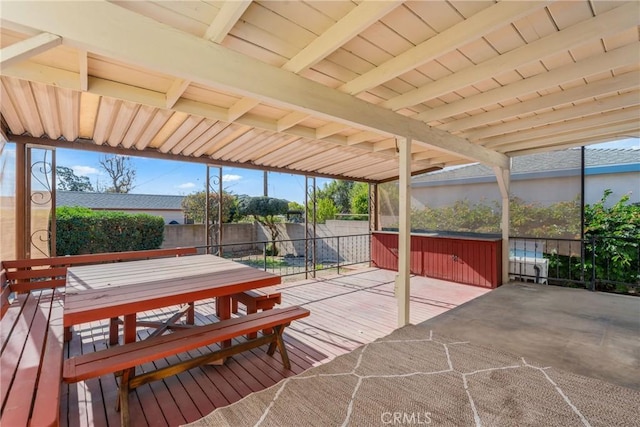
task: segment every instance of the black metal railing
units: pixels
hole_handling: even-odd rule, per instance
[[[509,268],[510,278],[564,286],[581,287],[592,290],[639,295],[640,287],[640,245],[638,239],[607,236],[589,235],[584,240],[576,239],[528,238],[516,237],[510,238]]]
[[[305,239],[306,238],[271,241],[235,243],[210,247],[210,253],[218,254],[221,252],[223,257],[282,276],[304,275],[313,277],[320,272],[333,272],[340,273],[342,269],[346,267],[370,262],[370,233],[353,235],[320,237]],[[204,245],[198,249],[207,249]]]

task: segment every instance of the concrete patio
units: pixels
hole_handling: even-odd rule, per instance
[[[424,322],[419,325],[442,334],[511,353],[525,356],[538,363],[633,389],[640,390],[640,344],[638,339],[640,330],[640,298],[568,288],[512,282],[465,304]]]

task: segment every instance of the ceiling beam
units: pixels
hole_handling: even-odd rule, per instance
[[[62,38],[58,35],[47,33],[46,32],[18,42],[0,49],[0,68],[8,67],[21,62],[55,47],[62,43]]]
[[[596,39],[600,39],[640,24],[640,2],[630,2],[585,21],[580,22],[574,25],[478,64],[468,67],[416,89],[383,102],[382,106],[394,110],[416,105],[437,97],[494,77],[497,73],[512,70],[524,65],[538,61],[555,53],[568,50]]]
[[[525,15],[545,6],[548,2],[515,2],[503,1],[481,11],[395,57],[341,86],[339,90],[352,94],[357,94],[384,83],[406,72],[460,47],[512,22]]]
[[[170,26],[151,20],[113,4],[104,2],[53,3],[7,2],[3,7],[3,19],[18,25],[36,28],[62,36],[65,45],[113,58],[130,64],[192,81],[215,89],[232,92],[284,107],[307,112],[325,119],[338,121],[366,130],[377,131],[390,136],[399,135],[431,146],[439,150],[491,165],[507,166],[507,156],[471,143],[464,139],[430,127],[422,123],[315,82],[189,34],[178,32]]]
[[[418,114],[415,118],[427,122],[431,122],[488,106],[497,104],[503,101],[534,93],[543,89],[552,88],[583,78],[612,70],[621,67],[637,65],[640,61],[640,43],[636,42],[623,47],[570,64],[494,89]],[[510,109],[516,111],[522,103],[508,107],[438,126],[438,128],[450,131],[466,129],[501,119],[501,112]],[[590,86],[599,83],[595,82],[578,88],[565,90],[565,92],[588,91]],[[617,77],[613,79],[604,79],[611,82],[612,87],[616,85]],[[627,85],[635,77],[628,76],[624,78]],[[479,117],[491,117],[491,121],[484,121]],[[626,87],[633,87],[637,86],[638,79],[632,85]],[[527,109],[520,112],[526,113]]]
[[[101,96],[137,103],[164,110],[166,106],[166,94],[95,77],[89,77],[89,93]],[[79,91],[79,74],[73,72],[50,67],[32,62],[25,62],[3,71],[3,75],[17,79],[37,82],[56,87]],[[237,124],[310,139],[316,139],[316,129],[298,125],[289,126],[283,129],[279,128],[279,121],[258,119],[250,115],[246,115],[235,120]],[[200,102],[184,99],[179,99],[170,111],[195,115],[218,121],[227,122],[229,110]],[[346,138],[329,136],[324,138],[323,142],[343,146],[347,145]],[[373,152],[373,145],[369,143],[362,143],[356,147],[366,152]],[[14,108],[5,96],[0,98],[3,104],[3,111],[10,111],[5,108],[6,103],[9,107]],[[13,119],[11,128],[15,129],[16,123]]]
[[[554,146],[554,149],[561,150],[595,144],[619,140],[622,137],[629,137],[640,138],[640,131],[636,131],[636,133],[632,135],[622,133],[618,131],[579,139],[575,139],[569,142],[559,144]],[[533,148],[518,150],[509,153],[511,157],[519,156],[533,154],[544,152],[549,152],[549,147],[541,147],[539,148]]]
[[[289,128],[296,125],[306,119],[309,115],[303,112],[294,111],[281,118],[277,122],[277,131],[279,132],[284,131]]]
[[[636,107],[632,107],[578,119],[565,121],[557,124],[553,124],[499,136],[480,141],[486,146],[495,147],[509,145],[529,140],[551,137],[576,131],[582,131],[586,129],[596,128],[608,124],[628,121],[640,117],[640,108]],[[640,121],[638,121],[638,126],[640,129]]]
[[[78,50],[79,67],[80,85],[80,90],[85,93],[88,89],[88,54],[86,51]]]
[[[403,0],[384,1],[370,0],[365,0],[353,9],[310,43],[301,51],[288,61],[281,67],[285,70],[297,73],[316,64],[330,54],[401,4]]]
[[[538,111],[592,98],[628,90],[637,87],[640,80],[640,72],[635,71],[619,75],[611,78],[607,78],[583,85],[535,98],[505,107],[446,123],[437,127],[449,131],[462,131],[478,127]]]
[[[548,152],[550,147],[554,149],[565,144],[571,144],[587,138],[595,138],[599,136],[609,136],[614,134],[621,136],[628,134],[630,132],[636,132],[640,129],[636,114],[636,118],[623,122],[614,122],[599,126],[586,128],[578,131],[559,134],[551,134],[531,140],[514,143],[500,147],[502,151],[510,153],[528,149],[545,147]]]
[[[524,118],[514,120],[504,123],[479,129],[465,133],[465,137],[475,141],[498,135],[503,135],[532,128],[543,126],[568,120],[572,120],[614,110],[640,105],[640,92],[636,90],[624,94],[608,97],[590,102],[581,103],[577,105],[570,105],[564,108],[543,113]]]
[[[171,109],[182,95],[187,88],[191,82],[189,80],[179,79],[174,79],[169,89],[166,94],[166,108]]]
[[[226,0],[223,4],[218,13],[205,32],[204,39],[212,41],[216,43],[221,43],[252,2],[251,0]]]

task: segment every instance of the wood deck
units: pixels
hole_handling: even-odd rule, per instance
[[[374,269],[362,269],[347,274],[282,284],[276,287],[282,292],[282,306],[299,305],[311,310],[311,316],[293,323],[285,332],[285,339],[292,365],[290,371],[284,370],[279,358],[269,357],[263,348],[235,356],[222,366],[208,366],[191,370],[170,378],[143,386],[131,393],[130,400],[131,421],[133,426],[174,426],[195,420],[207,414],[217,407],[228,405],[251,393],[268,387],[288,376],[294,375],[390,333],[397,327],[397,307],[393,292],[394,272]],[[61,420],[62,426],[118,426],[120,422],[119,414],[115,411],[117,388],[115,377],[111,375],[70,385],[62,384]],[[411,323],[422,322],[489,291],[486,289],[421,277],[412,277]],[[75,328],[72,339],[65,348],[65,357],[102,349],[107,346],[109,329],[107,321],[79,325]],[[196,323],[207,323],[215,320],[215,305],[213,299],[196,303]],[[157,310],[140,316],[139,320],[156,320],[170,316],[170,310]],[[189,355],[182,355],[154,363],[155,369]],[[151,331],[140,327],[137,334],[142,338]]]

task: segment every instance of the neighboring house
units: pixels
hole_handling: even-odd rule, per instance
[[[144,213],[163,217],[166,225],[174,221],[179,224],[185,223],[185,216],[182,207],[183,196],[165,195],[159,195],[111,193],[85,192],[62,191],[58,190],[56,193],[56,203],[57,207],[66,206],[79,206],[89,208],[93,210],[114,211],[130,213]]]
[[[581,194],[581,158],[579,149],[566,150],[515,157],[512,160],[511,183],[511,194],[527,201],[538,202],[545,205],[563,201],[573,200]],[[495,175],[492,169],[481,164],[474,164],[445,170],[414,177],[412,181],[412,205],[419,208],[427,205],[433,208],[453,205],[456,201],[466,199],[473,203],[499,201],[501,198]],[[615,203],[625,194],[629,194],[631,203],[640,203],[640,149],[586,149],[585,154],[585,203],[592,204],[601,199],[605,189],[610,189],[614,192],[609,198],[609,203]]]

